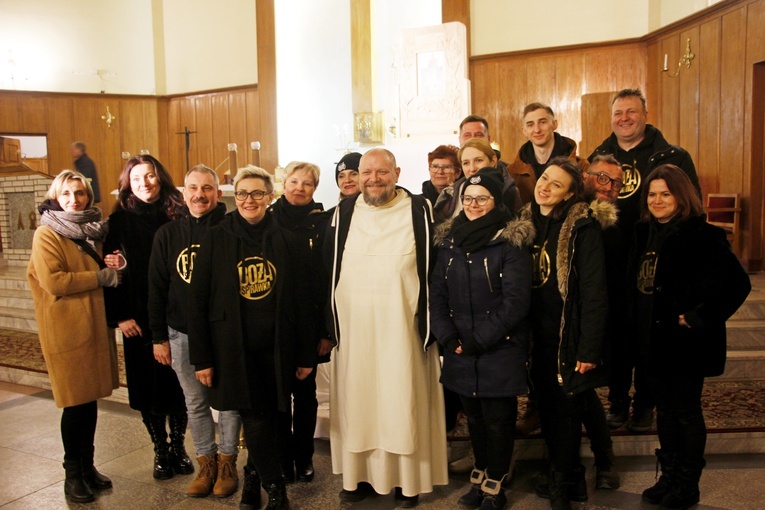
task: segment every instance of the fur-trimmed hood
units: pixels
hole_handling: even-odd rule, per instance
[[[536,230],[530,218],[513,219],[507,222],[504,228],[500,229],[492,240],[502,237],[504,241],[511,245],[519,248],[530,247],[533,243],[536,234]],[[451,218],[436,227],[434,235],[434,245],[438,247],[443,241],[447,239],[455,218]]]

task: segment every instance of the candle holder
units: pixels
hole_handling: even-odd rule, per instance
[[[686,51],[684,55],[682,55],[678,62],[677,69],[675,73],[669,73],[668,64],[668,54],[665,53],[664,60],[664,65],[661,71],[667,73],[668,76],[673,77],[677,77],[681,69],[683,64],[685,64],[686,68],[690,68],[692,60],[695,58],[695,54],[691,50],[690,44],[691,40],[690,38],[687,38]]]

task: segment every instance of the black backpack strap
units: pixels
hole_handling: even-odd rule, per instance
[[[89,243],[84,240],[78,239],[71,239],[74,243],[78,245],[83,251],[96,261],[101,269],[103,269],[107,267],[103,259],[102,258]]]

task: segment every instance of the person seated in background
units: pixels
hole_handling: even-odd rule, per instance
[[[422,183],[422,195],[429,200],[431,204],[435,204],[438,197],[443,190],[461,176],[461,168],[458,158],[458,148],[451,145],[440,145],[433,151],[428,154],[428,159],[430,179]]]

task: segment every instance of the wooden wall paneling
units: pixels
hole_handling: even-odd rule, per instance
[[[471,81],[472,85],[472,89],[473,108],[471,113],[485,117],[490,124],[490,134],[494,126],[494,124],[498,122],[497,118],[498,114],[497,103],[501,100],[499,92],[498,94],[499,85],[497,63],[493,62],[485,62],[477,69],[474,77]],[[454,128],[458,131],[458,125]]]
[[[471,34],[470,11],[470,0],[442,0],[442,23],[455,22],[462,22],[466,27],[467,54],[471,56]]]
[[[276,55],[274,9],[274,0],[257,0],[256,5],[256,20],[258,64],[258,97],[260,102],[259,115],[261,150],[261,166],[270,171],[278,165],[277,117],[276,104]]]
[[[245,131],[245,142],[247,146],[247,157],[242,160],[251,164],[258,165],[260,161],[253,161],[253,157],[250,148],[250,142],[257,141],[261,141],[261,126],[259,121],[260,117],[259,89],[251,89],[244,92],[244,110],[239,110],[236,114],[232,115],[232,120],[230,127],[233,137],[243,126]],[[233,112],[233,102],[229,102]],[[244,116],[240,113],[244,111]]]
[[[698,112],[698,155],[694,160],[699,174],[704,176],[701,185],[704,194],[721,192],[719,166],[720,80],[720,18],[701,24],[699,29],[698,60],[699,77]]]
[[[765,256],[765,213],[764,209],[765,183],[765,40],[762,36],[762,30],[765,25],[765,1],[761,0],[747,5],[747,14],[745,74],[745,115],[743,139],[744,147],[750,148],[744,152],[744,189],[750,200],[749,216],[743,218],[746,226],[744,234],[746,239],[748,230],[750,242],[748,252],[750,262],[750,269],[761,270]]]
[[[614,51],[610,51],[604,49],[600,51],[589,51],[584,54],[585,80],[586,89],[583,94],[588,94],[614,90],[623,88],[621,83],[617,77],[617,71],[622,67],[613,64],[621,60],[622,55],[616,55]]]
[[[617,47],[608,52],[612,61],[606,64],[609,68],[613,68],[613,72],[615,79],[611,88],[606,90],[613,90],[617,91],[626,88],[638,88],[645,89],[647,81],[647,71],[650,65],[657,69],[662,64],[657,60],[653,61],[649,60],[645,45],[639,44],[628,45]],[[618,62],[620,65],[614,65],[613,62]],[[588,67],[588,76],[591,70]]]
[[[600,92],[588,94],[584,94],[581,99],[581,111],[582,141],[578,148],[580,157],[587,158],[612,132],[610,119],[611,117],[611,102],[616,91]],[[561,131],[564,136],[567,134]]]
[[[499,100],[496,108],[498,112],[495,121],[499,129],[494,134],[500,146],[503,160],[507,162],[513,161],[520,146],[525,140],[521,134],[523,108],[531,101],[527,101],[527,78],[529,71],[527,64],[528,59],[519,59],[509,65],[498,65],[499,75],[498,84],[499,88],[497,96]]]
[[[120,116],[114,126],[119,126],[121,135],[119,152],[127,151],[134,155],[139,154],[139,151],[144,149],[149,150],[153,155],[161,160],[160,156],[155,152],[151,152],[151,148],[147,146],[144,140],[144,114],[142,105],[140,100],[132,99],[125,99],[120,101]],[[161,162],[165,165],[165,160]]]
[[[650,105],[648,105],[648,122],[657,126],[670,143],[678,144],[678,118],[680,113],[679,106],[679,77],[670,77],[667,72],[661,74],[659,90],[661,95],[656,99],[663,104],[658,118],[650,116]],[[677,33],[661,40],[661,51],[662,65],[664,53],[668,55],[668,63],[669,73],[674,73],[677,69],[677,65],[680,55],[680,38]]]
[[[47,120],[45,99],[41,96],[32,96],[19,101],[19,111],[21,131],[27,133],[45,133],[47,130]]]
[[[703,57],[699,52],[699,30],[697,26],[680,33],[681,52],[685,53],[687,39],[691,39],[691,49],[696,55],[689,69],[683,65],[678,77],[679,81],[678,104],[679,108],[678,119],[678,137],[670,143],[678,144],[689,152],[694,162],[698,160],[698,150],[699,142],[698,137],[699,83],[699,62]],[[699,176],[703,182],[709,177],[705,174]],[[702,190],[706,186],[701,182]]]
[[[178,132],[182,132],[186,127],[191,131],[196,131],[198,132],[190,135],[190,143],[188,157],[189,167],[193,166],[199,159],[198,151],[199,143],[198,137],[199,133],[197,128],[196,117],[195,101],[193,97],[188,97],[180,99],[180,123]],[[186,159],[185,138],[183,134],[173,134],[176,140],[176,143],[180,143],[181,147],[181,163],[176,167],[185,172],[186,166]]]
[[[250,108],[257,108],[257,98],[252,98],[248,99],[249,92],[238,91],[228,95],[228,109],[229,113],[228,126],[228,141],[237,143],[238,147],[237,160],[237,165],[240,169],[250,163],[250,141],[254,141],[259,140],[256,138],[250,139],[250,129],[254,132],[259,129],[258,118],[254,117],[250,114]],[[228,162],[219,169],[221,174],[231,167]]]
[[[211,130],[212,152],[210,161],[203,163],[214,169],[224,161],[228,156],[227,145],[231,142],[237,143],[239,154],[246,154],[246,149],[243,145],[243,137],[236,140],[231,138],[229,128],[230,113],[229,106],[229,93],[221,93],[212,95],[211,100],[212,123]]]
[[[74,103],[72,99],[67,97],[56,96],[46,98],[45,102],[48,118],[48,126],[47,139],[49,162],[49,170],[51,174],[58,174],[61,170],[72,166],[72,161],[70,147],[72,142],[76,140],[74,133]]]
[[[170,101],[166,98],[159,98],[156,102],[147,106],[147,116],[156,115],[156,130],[153,134],[156,140],[157,146],[157,153],[161,155],[165,160],[172,161],[170,141]]]
[[[744,90],[746,37],[746,9],[739,9],[724,16],[722,20],[721,49],[720,58],[721,66],[720,73],[721,81],[720,88],[721,100],[720,133],[720,165],[719,178],[721,191],[739,191],[743,189],[743,169],[744,111],[745,107]]]
[[[205,95],[197,96],[194,101],[195,105],[196,125],[197,134],[191,136],[196,136],[197,148],[197,158],[190,160],[190,167],[200,164],[210,165],[213,160],[213,136],[212,132],[213,128],[211,95]],[[185,166],[182,170],[181,176],[186,172]]]
[[[20,96],[12,95],[0,95],[0,131],[11,133],[16,133],[21,132],[21,127],[19,107]]]
[[[167,109],[168,113],[167,118],[167,129],[168,153],[166,157],[171,167],[185,167],[184,138],[182,134],[177,134],[184,130],[181,118],[181,110],[184,100],[177,98],[173,98],[168,101]]]
[[[584,80],[585,80],[584,57],[583,53],[571,53],[555,58],[555,67],[556,102],[553,108],[558,119],[559,129],[565,129],[565,135],[576,141],[578,145],[582,137],[580,120],[581,116],[581,97],[585,91]]]
[[[662,113],[662,104],[660,97],[661,84],[663,80],[663,73],[661,71],[663,64],[663,57],[664,53],[661,51],[662,45],[658,42],[653,42],[646,45],[646,60],[645,83],[643,91],[647,101],[648,118],[648,122],[652,124],[657,125]]]
[[[167,155],[165,151],[160,150],[159,135],[159,127],[158,104],[162,99],[141,99],[141,104],[143,131],[143,143],[147,149],[165,160],[167,159]],[[165,117],[164,122],[166,128],[167,119]]]
[[[140,111],[140,107],[131,101],[125,112],[122,108],[123,102],[113,98],[95,99],[96,112],[100,112],[94,125],[99,142],[100,155],[98,160],[95,160],[99,176],[99,183],[102,201],[102,210],[107,214],[111,212],[116,202],[116,197],[110,193],[118,187],[120,174],[123,167],[120,156],[121,139],[125,131],[130,127],[124,119],[133,117],[136,110]],[[107,104],[113,115],[118,116],[111,127],[107,127],[105,121],[100,118],[101,114],[105,113]],[[137,123],[143,123],[139,113]]]

